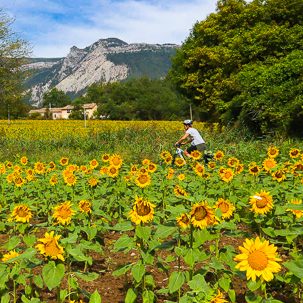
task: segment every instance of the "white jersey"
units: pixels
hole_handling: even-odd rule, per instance
[[[199,132],[194,128],[190,128],[185,132],[188,133],[190,137],[192,140],[191,145],[195,146],[199,144],[205,143],[205,142]]]

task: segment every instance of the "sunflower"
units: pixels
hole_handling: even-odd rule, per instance
[[[14,175],[11,174],[7,175],[6,179],[8,183],[12,183],[13,181],[13,176]]]
[[[186,228],[190,226],[190,217],[186,214],[180,214],[180,216],[176,218],[177,223],[179,227],[185,230]]]
[[[87,171],[87,167],[85,165],[81,165],[80,167],[80,171],[84,173],[88,172]]]
[[[112,166],[111,164],[108,168],[108,172],[107,173],[110,177],[114,178],[114,177],[118,176],[119,172],[119,167],[112,164]]]
[[[146,200],[143,200],[143,198],[138,198],[136,195],[134,205],[132,209],[129,213],[129,217],[130,217],[132,222],[133,222],[137,225],[141,223],[146,223],[150,222],[153,218],[155,205]]]
[[[110,161],[110,157],[106,152],[104,155],[103,153],[102,160],[104,162],[109,162]]]
[[[17,222],[21,222],[25,223],[30,221],[29,220],[33,217],[32,213],[30,209],[27,205],[21,204],[16,206],[15,206],[11,215],[10,221],[14,220]]]
[[[236,158],[229,158],[228,161],[227,165],[231,167],[235,167],[239,164],[239,160]]]
[[[23,157],[20,159],[20,163],[25,166],[26,164],[27,166],[28,161],[27,157],[23,156],[25,157]]]
[[[178,167],[182,167],[185,163],[185,160],[181,158],[177,157],[179,158],[176,158],[175,163]]]
[[[58,178],[54,176],[52,176],[49,181],[49,183],[53,186],[58,183]]]
[[[91,177],[89,180],[89,185],[90,187],[94,187],[98,185],[97,184],[99,183],[99,180],[94,177]]]
[[[168,178],[166,179],[170,179],[169,180],[173,178],[174,174],[174,170],[171,168],[169,168],[169,170],[166,176]]]
[[[249,173],[255,176],[259,174],[261,170],[259,166],[254,162],[250,164],[249,167]]]
[[[279,171],[276,171],[272,173],[273,179],[274,180],[278,180],[276,181],[280,182],[286,179],[285,171],[281,170],[277,170]]]
[[[151,181],[151,179],[149,175],[147,174],[142,174],[138,175],[135,179],[135,181],[136,185],[142,188],[146,187],[146,186],[150,185]]]
[[[161,158],[164,160],[168,157],[172,155],[167,151],[165,151],[161,153]]]
[[[118,168],[120,168],[122,165],[123,161],[121,157],[119,155],[115,154],[113,155],[112,155],[110,159],[110,163]]]
[[[138,171],[137,165],[135,164],[131,166],[130,171],[131,174],[136,174]]]
[[[86,216],[87,214],[92,212],[91,206],[92,208],[92,206],[90,202],[86,200],[81,200],[78,205],[79,208],[82,213],[85,213]]]
[[[217,168],[216,167],[216,162],[212,161],[208,163],[208,168],[213,169]]]
[[[273,273],[277,273],[281,270],[281,266],[275,261],[283,261],[277,257],[277,248],[273,244],[269,245],[269,240],[264,240],[262,243],[258,236],[255,240],[251,239],[252,240],[246,239],[244,243],[243,242],[243,247],[238,246],[242,253],[236,256],[233,260],[241,262],[234,267],[242,271],[246,271],[247,280],[251,279],[253,283],[257,277],[262,277],[262,280],[270,281],[274,278]]]
[[[191,152],[191,155],[192,159],[197,160],[201,158],[202,154],[199,150],[195,150]]]
[[[5,165],[1,164],[0,167],[0,174],[4,174],[2,175],[6,174],[6,169]]]
[[[273,199],[271,195],[268,194],[271,192],[266,192],[261,189],[261,192],[259,193],[256,192],[255,195],[250,197],[250,203],[252,204],[252,208],[249,210],[251,210],[256,214],[263,214],[261,215],[268,213],[273,207],[273,202],[272,204]]]
[[[276,168],[277,163],[276,162],[273,158],[267,158],[263,161],[262,166],[263,164],[263,169],[267,172],[271,172],[271,171],[275,166]]]
[[[70,164],[66,166],[65,170],[71,172],[72,173],[77,170],[77,169],[76,165],[72,164]]]
[[[238,164],[235,169],[235,174],[241,174],[239,173],[243,172],[244,168],[244,164],[242,163],[238,163]]]
[[[63,258],[64,251],[63,247],[59,245],[58,241],[61,236],[61,235],[54,236],[54,231],[49,232],[51,233],[46,232],[45,234],[45,238],[42,238],[37,241],[43,242],[41,243],[43,244],[38,244],[34,247],[41,251],[39,252],[45,256],[45,258],[49,257],[52,259],[59,259],[63,261],[65,261],[64,256]]]
[[[195,173],[201,177],[202,177],[205,172],[205,169],[203,164],[198,164],[197,162],[197,164],[194,168]]]
[[[140,168],[138,173],[141,174],[147,174],[148,172],[147,168],[143,167],[141,168]]]
[[[202,203],[200,204],[196,203],[193,207],[192,211],[190,213],[191,217],[191,221],[194,227],[198,227],[202,229],[210,225],[213,225],[215,221],[219,220],[217,219],[219,218],[215,217],[214,212],[211,207],[207,206],[207,201],[202,201]]]
[[[67,225],[71,222],[71,218],[76,212],[70,208],[74,204],[69,204],[71,203],[67,201],[62,203],[58,206],[52,208],[55,210],[53,216],[57,221],[55,224],[59,224],[60,223],[63,225]]]
[[[204,175],[203,173],[202,178],[206,179],[210,179],[210,174],[208,173],[205,174]]]
[[[173,158],[170,154],[165,160],[165,164],[170,164],[172,161]]]
[[[54,162],[50,162],[48,165],[50,171],[51,171],[55,170],[56,166]]]
[[[231,169],[227,168],[228,169],[225,169],[223,173],[220,174],[221,179],[226,182],[228,183],[229,182],[233,179],[234,175],[234,173]]]
[[[77,176],[75,176],[72,172],[70,175],[64,178],[64,180],[67,186],[74,186],[76,184],[77,180]]]
[[[145,165],[149,164],[150,160],[146,159],[144,159],[143,161],[142,159],[142,164]]]
[[[223,294],[218,290],[217,289],[218,293],[213,299],[211,299],[210,303],[228,303],[228,301],[227,301],[223,298]]]
[[[297,162],[293,165],[291,172],[293,174],[299,176],[303,173],[303,164],[301,160]]]
[[[147,167],[148,172],[152,173],[156,171],[157,169],[157,165],[151,162],[150,161]]]
[[[22,177],[18,176],[14,178],[14,182],[15,186],[20,187],[25,184],[24,181],[24,179]]]
[[[184,174],[180,174],[178,177],[179,180],[182,181],[185,179],[185,175]]]
[[[64,169],[66,170],[63,170],[62,174],[64,179],[69,177],[69,176],[73,174],[74,173],[70,170],[68,169]]]
[[[67,157],[64,157],[60,159],[60,165],[64,166],[68,164],[69,160]]]
[[[292,163],[288,161],[286,162],[284,162],[282,166],[283,171],[287,172],[285,173],[290,173],[292,165]]]
[[[14,250],[9,252],[8,253],[3,255],[2,261],[5,263],[7,263],[5,262],[11,259],[19,256],[20,254],[18,253]],[[15,263],[19,263],[16,261],[12,262]]]
[[[28,175],[33,176],[34,176],[34,170],[32,169],[27,169],[26,172]]]
[[[37,174],[43,174],[45,172],[45,168],[43,163],[39,162],[38,162],[34,164],[34,169]]]
[[[92,169],[97,168],[99,164],[97,160],[96,159],[92,159],[94,160],[91,160],[89,164]]]
[[[290,150],[289,154],[291,158],[296,158],[300,156],[300,150],[296,148],[294,148]]]
[[[286,209],[286,211],[291,211],[293,214],[294,216],[295,214],[296,218],[301,218],[303,215],[303,210],[296,210],[290,209]],[[287,202],[290,203],[298,205],[302,204],[302,200],[298,200],[290,199],[292,200]]]
[[[279,151],[280,150],[275,147],[269,147],[267,153],[267,154],[270,158],[274,158],[278,156],[279,152]]]
[[[224,153],[223,152],[219,150],[220,151],[217,151],[214,155],[214,159],[218,161],[223,160],[224,156]]]
[[[176,185],[174,189],[174,193],[178,196],[187,197],[188,195],[186,192],[181,186],[177,185]]]
[[[219,175],[224,173],[226,169],[225,167],[220,167],[219,172],[218,170]]]
[[[13,167],[13,163],[9,161],[8,161],[6,165],[7,168],[10,169]]]
[[[228,199],[226,200],[219,198],[219,199],[216,203],[215,209],[221,209],[222,213],[222,217],[223,219],[227,219],[231,217],[232,216],[232,212],[236,209],[235,208],[229,201],[228,203]]]
[[[100,174],[102,175],[106,175],[108,172],[108,167],[104,166],[103,165],[100,169]]]

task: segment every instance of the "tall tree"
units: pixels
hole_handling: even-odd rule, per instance
[[[31,53],[31,48],[28,42],[24,39],[20,38],[18,34],[12,30],[12,26],[14,19],[4,12],[3,8],[0,8],[0,98],[1,116],[2,118],[6,117],[9,111],[14,111],[17,118],[21,113],[23,116],[23,109],[24,105],[21,99],[24,81],[27,74],[22,67],[26,62],[27,58]],[[18,108],[14,108],[20,105],[20,112]]]
[[[287,80],[287,76],[280,63],[283,58],[285,58],[284,64],[294,63],[296,68],[291,69],[289,64],[286,68],[289,72],[292,79],[303,80],[302,56],[297,53],[291,56],[291,53],[303,50],[303,0],[255,0],[248,2],[241,0],[218,0],[216,13],[211,14],[204,20],[195,24],[190,34],[173,60],[173,66],[169,76],[179,89],[208,113],[206,119],[213,121],[246,123],[254,129],[263,132],[267,132],[273,128],[282,132],[292,132],[293,120],[300,120],[298,109],[302,104],[303,98],[288,93],[293,85],[297,94],[302,95],[301,86],[295,81],[288,81],[289,87],[279,94],[279,99],[289,102],[287,117],[288,121],[282,123],[277,118],[283,102],[273,108],[276,112],[267,109],[268,104],[275,104],[276,94],[266,94],[265,90],[271,90],[271,83],[278,87],[284,81],[269,81],[268,69],[272,70],[279,79]],[[253,79],[257,76],[259,85],[258,89]],[[250,102],[244,103],[245,97],[250,96]],[[263,98],[256,97],[259,93],[263,94]],[[265,89],[260,92],[260,85]],[[297,106],[291,106],[294,102]]]
[[[46,107],[50,105],[51,103],[51,107],[63,107],[67,105],[70,105],[72,101],[71,101],[70,97],[66,95],[64,91],[59,90],[55,87],[54,86],[51,90],[43,95],[43,100],[42,107]]]

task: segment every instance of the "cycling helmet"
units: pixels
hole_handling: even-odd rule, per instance
[[[193,120],[186,119],[188,120],[184,120],[183,123],[185,125],[187,125],[192,126],[193,122]]]

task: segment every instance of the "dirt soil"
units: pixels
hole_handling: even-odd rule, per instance
[[[104,247],[104,256],[92,250],[90,255],[93,259],[93,265],[88,267],[88,272],[94,272],[99,274],[99,278],[95,281],[87,282],[79,278],[78,281],[80,288],[90,293],[98,291],[102,299],[102,303],[121,303],[125,302],[125,297],[128,289],[133,288],[131,271],[127,271],[128,284],[126,284],[125,276],[111,276],[117,265],[129,262],[137,262],[138,258],[138,251],[132,250],[124,256],[124,252],[112,252],[113,244],[122,234],[121,232],[109,231],[104,234],[105,249]],[[168,286],[169,277],[166,273],[159,270],[157,266],[149,266],[147,269],[153,277],[156,285],[155,292],[155,302],[165,302],[173,299],[171,296],[166,294],[158,294],[157,291]],[[268,287],[268,294],[270,294],[276,299],[286,303],[298,303],[299,299],[291,295],[290,289],[276,283],[272,288]],[[233,283],[233,287],[236,293],[236,303],[242,303],[246,302],[245,298],[245,294],[247,290],[246,279],[242,279],[234,278]],[[53,303],[57,302],[57,298],[56,289],[49,291],[47,287],[42,288],[44,289],[36,288],[41,302],[45,301],[49,303]],[[230,245],[234,246],[238,251],[238,246],[242,246],[245,238],[233,238],[224,236],[220,238],[220,248]],[[279,256],[284,262],[289,258],[287,252],[279,247]],[[18,298],[17,303],[22,302],[21,297],[24,292],[24,286],[20,285],[18,289]],[[8,238],[7,234],[0,234],[0,247],[5,243]],[[72,267],[83,270],[84,266],[84,262],[77,262],[72,264]],[[177,266],[177,260],[170,263],[169,275]],[[166,259],[167,255],[171,254],[171,251],[161,251],[161,258]],[[42,266],[32,269],[33,274],[41,273]],[[80,293],[79,299],[86,303],[90,300]],[[62,281],[61,289],[67,289],[67,282],[66,279]],[[180,263],[183,269],[188,269],[188,266],[184,261]],[[228,294],[224,294],[225,299],[229,302]],[[137,302],[140,303],[143,302],[139,295]],[[44,237],[44,232],[39,232],[42,234],[37,237]],[[202,249],[207,249],[211,242]],[[129,232],[129,235],[133,235],[135,232]],[[207,274],[206,279],[212,279]],[[13,285],[8,285],[11,291]],[[187,290],[184,286],[181,290],[185,291]],[[0,250],[3,254],[6,251]],[[195,270],[199,269],[198,265]]]

